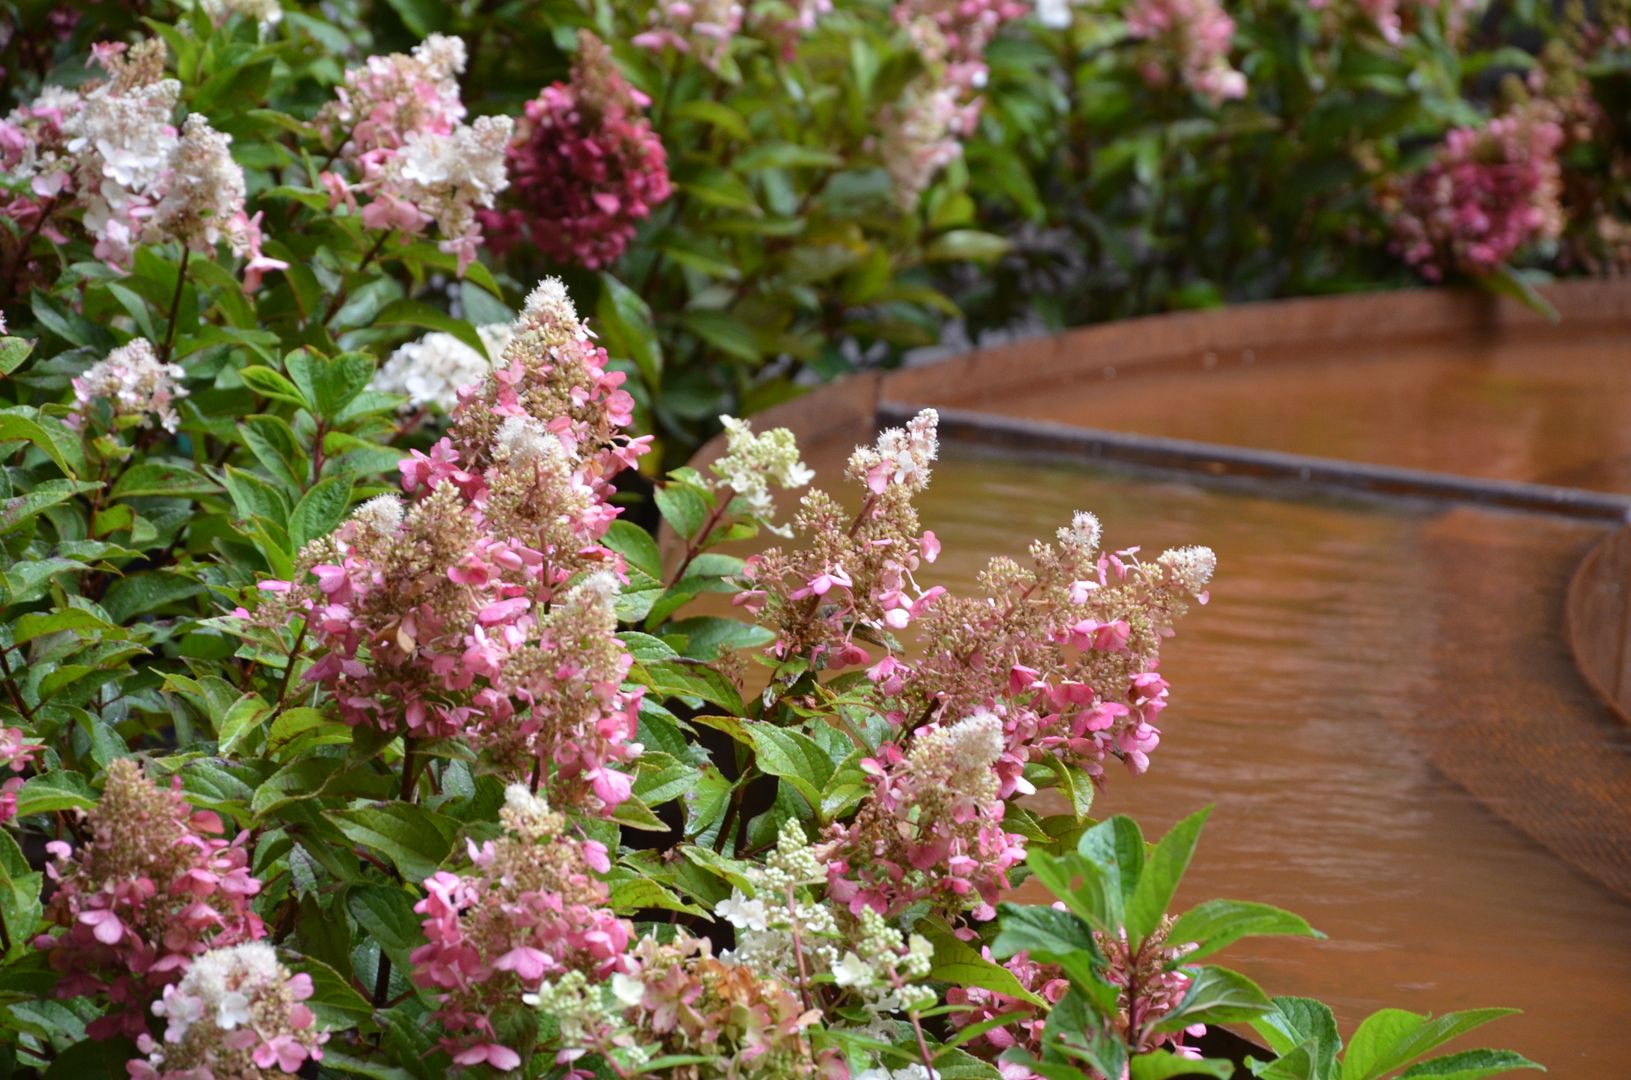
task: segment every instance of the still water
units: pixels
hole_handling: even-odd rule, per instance
[[[1208,544],[1220,555],[1212,603],[1187,617],[1163,659],[1174,702],[1163,716],[1165,738],[1144,778],[1114,772],[1094,811],[1132,813],[1152,838],[1203,804],[1216,806],[1179,901],[1225,896],[1275,903],[1304,915],[1331,940],[1237,944],[1220,958],[1257,978],[1272,993],[1316,995],[1335,1006],[1345,1032],[1378,1006],[1433,1012],[1499,1003],[1524,1009],[1458,1046],[1502,1045],[1530,1055],[1562,1078],[1624,1076],[1626,1024],[1631,1020],[1631,905],[1495,814],[1445,771],[1494,793],[1509,817],[1550,822],[1539,834],[1581,840],[1575,858],[1631,858],[1614,836],[1631,814],[1631,756],[1619,732],[1601,729],[1555,632],[1567,570],[1603,533],[1599,527],[1542,517],[1358,501],[1285,500],[1266,490],[1202,488],[1167,478],[955,458],[941,464],[921,505],[923,521],[945,544],[935,581],[966,590],[991,554],[1022,555],[1030,537],[1050,534],[1078,507],[1099,514],[1110,546]],[[1585,801],[1559,812],[1547,793],[1572,786]]]
[[[1631,489],[1631,346],[1624,330],[1569,325],[1546,332],[1481,337],[1462,335],[1448,348],[1443,341],[1397,341],[1300,348],[1226,351],[1182,358],[1064,387],[1042,385],[1032,392],[964,403],[972,407],[1033,419],[1467,475],[1623,492]]]

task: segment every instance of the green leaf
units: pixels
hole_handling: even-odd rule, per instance
[[[1049,754],[1045,757],[1043,762],[1056,776],[1058,790],[1069,798],[1074,816],[1080,822],[1085,822],[1089,817],[1095,794],[1095,789],[1090,777],[1079,769],[1073,767],[1057,756]]]
[[[432,876],[450,852],[459,825],[454,819],[407,803],[395,802],[356,810],[329,811],[325,814],[347,838],[380,854],[394,866],[405,881],[418,883]]]
[[[739,691],[724,675],[708,666],[670,661],[635,666],[630,677],[648,687],[657,698],[678,697],[682,699],[694,699],[710,703],[733,715],[741,715],[745,710]]]
[[[304,495],[294,509],[289,520],[290,543],[298,550],[310,541],[328,535],[344,518],[352,498],[353,478],[348,474],[327,477],[316,484]]]
[[[85,778],[76,772],[56,770],[29,778],[17,795],[17,816],[21,817],[64,810],[90,810],[96,805],[98,795]]]
[[[1168,940],[1177,943],[1195,943],[1200,947],[1184,956],[1185,963],[1195,962],[1245,937],[1254,936],[1283,935],[1324,938],[1300,917],[1282,909],[1261,903],[1216,899],[1202,903],[1180,916],[1169,933]]]
[[[1373,1080],[1408,1064],[1416,1058],[1457,1037],[1501,1017],[1512,1015],[1518,1010],[1494,1008],[1453,1012],[1434,1018],[1399,1009],[1381,1009],[1363,1021],[1350,1039],[1341,1070],[1341,1080]]]
[[[709,509],[701,494],[695,488],[683,483],[670,482],[656,487],[654,497],[659,511],[678,536],[686,540],[701,539],[698,535],[708,517]]]
[[[259,694],[247,693],[238,699],[217,724],[218,750],[223,755],[231,754],[247,736],[259,728],[270,717],[271,707]]]
[[[260,476],[232,466],[227,466],[224,473],[226,486],[239,516],[246,519],[259,517],[278,524],[286,522],[292,510],[288,497],[279,489]]]
[[[308,350],[298,350],[285,357],[285,366],[302,395],[320,417],[331,421],[337,419],[346,406],[366,387],[374,372],[373,360],[366,353],[348,352],[332,357],[322,357]]]
[[[662,577],[662,558],[656,542],[646,531],[627,521],[619,520],[612,523],[603,541],[608,548],[622,555],[631,569],[638,570],[650,577],[657,578]]]
[[[78,447],[78,435],[54,436],[45,424],[58,422],[44,418],[36,420],[10,410],[0,411],[0,442],[27,441],[47,455],[64,474],[70,477],[78,476],[84,463]]]
[[[319,795],[330,780],[341,768],[342,762],[330,757],[309,757],[295,760],[284,766],[266,780],[255,790],[250,809],[257,819],[290,803]]]
[[[637,293],[609,274],[602,274],[600,299],[597,308],[598,334],[610,357],[632,360],[645,383],[654,390],[660,386],[663,364],[662,348],[649,305]]]
[[[746,152],[736,156],[731,165],[739,171],[748,172],[769,168],[790,168],[799,167],[822,168],[837,168],[843,165],[843,159],[829,151],[786,142],[761,142]]]
[[[222,490],[219,485],[200,473],[189,463],[166,461],[147,461],[133,465],[123,473],[115,483],[110,493],[112,499],[150,496],[188,498],[217,494]]]
[[[1011,242],[1001,236],[975,230],[952,230],[941,235],[931,242],[925,252],[925,258],[930,261],[958,261],[991,262],[1000,258],[1011,249]]]
[[[382,885],[369,884],[353,887],[347,898],[347,906],[366,940],[374,941],[401,971],[413,970],[408,955],[424,941],[419,917],[413,910],[414,900],[401,889]]]
[[[762,772],[783,779],[804,797],[814,812],[819,813],[822,791],[835,770],[835,764],[825,750],[811,738],[798,731],[757,722],[747,727],[754,744],[758,766]]]
[[[765,627],[717,616],[697,616],[671,622],[666,632],[683,635],[686,639],[685,654],[692,658],[711,662],[718,659],[721,653],[764,646],[774,639],[774,634]]]
[[[1041,997],[1026,989],[1008,969],[985,958],[979,951],[955,936],[947,925],[930,922],[919,929],[934,947],[929,978],[963,987],[978,987],[1024,1001],[1045,1009],[1048,1005]]]
[[[120,578],[111,584],[102,598],[103,609],[118,623],[127,623],[136,616],[152,613],[195,596],[203,590],[203,583],[184,574],[164,571],[149,571]]]
[[[1326,1080],[1331,1075],[1329,1071],[1316,1072],[1316,1054],[1321,1050],[1318,1040],[1309,1040],[1291,1048],[1266,1065],[1254,1065],[1254,1075],[1260,1080]]]
[[[1180,1006],[1166,1015],[1157,1026],[1156,1031],[1175,1031],[1194,1023],[1217,1024],[1251,1020],[1264,1014],[1274,1007],[1255,982],[1243,975],[1228,969],[1209,965],[1199,968]]]
[[[289,488],[299,490],[304,484],[309,468],[309,458],[288,423],[279,417],[271,415],[249,416],[239,425],[246,445],[259,463],[277,480]]]
[[[699,311],[684,312],[678,320],[683,327],[724,354],[752,363],[757,363],[761,356],[761,350],[751,328],[742,320],[723,311]]]
[[[33,870],[17,842],[9,831],[0,830],[0,912],[10,937],[11,948],[4,959],[9,959],[20,952],[27,953],[32,949],[31,940],[42,915],[41,890],[43,875]]]
[[[1158,843],[1141,872],[1126,911],[1126,928],[1131,941],[1141,944],[1159,924],[1193,855],[1201,831],[1210,812],[1208,807],[1178,822]]]
[[[477,355],[490,360],[485,345],[474,327],[468,321],[455,318],[427,304],[418,301],[402,299],[389,304],[374,317],[373,323],[380,326],[407,325],[448,333],[475,351]]]
[[[1283,1058],[1291,1058],[1298,1047],[1306,1047],[1311,1077],[1315,1080],[1327,1080],[1336,1076],[1336,1058],[1342,1044],[1334,1014],[1328,1006],[1314,999],[1283,996],[1273,998],[1271,1011],[1250,1021],[1252,1028]]]
[[[994,957],[1005,958],[1026,950],[1035,961],[1060,965],[1076,988],[1101,1016],[1114,1011],[1117,990],[1102,978],[1103,957],[1089,927],[1070,912],[1051,907],[1025,906],[1003,903],[998,907],[1001,914],[998,934],[991,946]]]
[[[1557,310],[1522,273],[1503,263],[1495,272],[1474,279],[1479,286],[1492,293],[1512,299],[1525,306],[1555,323],[1560,317]]]
[[[670,115],[676,118],[697,120],[711,125],[734,138],[745,141],[749,140],[751,135],[745,119],[736,110],[721,102],[706,98],[698,98],[683,103],[673,108]]]
[[[22,364],[32,352],[34,342],[18,337],[0,337],[0,374],[10,374]]]
[[[94,489],[99,485],[69,480],[49,480],[35,485],[32,490],[23,495],[6,499],[0,506],[0,533],[7,532],[32,519],[51,507],[67,501],[80,494]]]
[[[371,1019],[374,1006],[356,988],[331,966],[309,955],[290,960],[289,967],[295,971],[307,974],[312,980],[313,993],[305,1003],[316,1014],[319,1027],[344,1030],[355,1028]]]
[[[267,753],[284,760],[295,753],[323,745],[345,744],[351,741],[352,729],[345,724],[330,719],[317,709],[303,707],[284,710],[267,730]]]
[[[1429,1060],[1413,1066],[1399,1076],[1399,1080],[1479,1080],[1517,1070],[1536,1070],[1545,1071],[1543,1066],[1513,1051],[1490,1049],[1474,1049]]]
[[[622,631],[618,635],[633,658],[640,662],[658,661],[678,658],[679,654],[665,640],[637,631]]]
[[[389,5],[402,21],[404,26],[416,37],[422,39],[434,32],[445,28],[448,11],[447,7],[438,0],[386,0]]]
[[[280,373],[268,367],[253,364],[240,370],[239,377],[259,395],[310,410],[314,408],[312,403],[293,382]]]
[[[119,639],[127,636],[121,628],[106,621],[90,611],[78,608],[62,608],[50,612],[30,613],[19,617],[12,627],[12,641],[15,646],[20,646],[41,636],[65,631],[86,630],[97,631],[100,636]]]
[[[1131,900],[1144,869],[1145,845],[1141,831],[1134,820],[1122,815],[1116,815],[1087,830],[1078,840],[1077,853],[1098,869],[1097,884],[1089,882],[1089,888],[1103,888],[1098,901],[1100,915],[1108,925],[1095,927],[1117,934],[1124,926],[1124,913]]]
[[[644,909],[659,909],[704,916],[709,914],[708,910],[687,902],[666,886],[650,877],[632,875],[614,880],[610,886],[609,907],[622,914],[631,915]]]
[[[1181,1057],[1164,1049],[1133,1057],[1130,1063],[1130,1080],[1167,1080],[1172,1077],[1199,1076],[1213,1077],[1217,1080],[1229,1080],[1234,1074],[1234,1064],[1228,1060],[1210,1059],[1195,1060]]]

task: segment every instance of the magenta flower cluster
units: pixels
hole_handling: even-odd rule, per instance
[[[553,83],[525,106],[525,115],[507,152],[511,186],[508,208],[484,212],[482,220],[495,248],[502,250],[524,243],[537,247],[557,262],[599,270],[622,255],[638,225],[671,194],[666,151],[643,112],[650,102],[624,79],[606,45],[585,30],[580,35],[570,83]]]
[[[593,875],[610,870],[609,853],[598,841],[574,839],[566,833],[566,819],[521,785],[510,786],[501,815],[506,834],[498,840],[469,845],[471,867],[463,874],[439,872],[423,883],[428,895],[416,905],[428,943],[413,952],[414,982],[439,994],[438,1016],[447,1034],[443,1043],[460,1066],[486,1064],[502,1071],[518,1067],[521,1055],[501,1040],[493,1019],[521,1008],[521,993],[536,990],[544,980],[577,970],[599,980],[632,967],[625,957],[634,930],[611,912],[607,887]]]
[[[1135,776],[1145,770],[1162,734],[1156,722],[1167,703],[1168,685],[1158,672],[1160,646],[1193,600],[1204,603],[1216,559],[1208,548],[1176,548],[1144,563],[1135,550],[1100,551],[1100,523],[1084,512],[1058,531],[1058,544],[1033,544],[1030,567],[998,558],[982,576],[986,595],[951,595],[916,578],[939,555],[939,539],[919,525],[912,498],[926,487],[938,449],[937,416],[927,409],[902,428],[889,430],[851,456],[846,472],[867,493],[853,518],[822,491],[805,496],[794,524],[810,545],[793,553],[774,547],[749,560],[736,604],[758,614],[775,636],[767,651],[777,659],[800,658],[830,670],[863,666],[881,711],[897,731],[860,765],[873,787],[852,821],[830,826],[823,844],[830,894],[858,914],[865,907],[892,914],[922,900],[944,913],[989,920],[1011,869],[1025,858],[1024,837],[1003,827],[1008,800],[1035,792],[1024,771],[1032,763],[1061,762],[1102,782],[1105,762],[1119,759]],[[909,630],[917,639],[910,650],[896,639]],[[872,642],[886,646],[875,659]]]
[[[639,691],[621,688],[631,661],[617,637],[613,607],[622,560],[599,543],[618,511],[610,503],[615,476],[635,463],[650,441],[627,436],[633,401],[578,317],[559,281],[550,280],[531,295],[497,366],[482,383],[463,389],[450,436],[401,462],[402,486],[414,501],[384,495],[360,507],[336,532],[301,553],[309,577],[260,584],[264,599],[254,617],[272,623],[301,612],[316,661],[302,677],[329,690],[345,722],[415,738],[465,737],[508,777],[547,786],[555,804],[608,812],[628,797],[632,779],[619,766],[635,757]]]
[[[478,216],[507,185],[504,156],[514,124],[508,117],[488,116],[464,124],[465,110],[456,79],[466,64],[465,47],[459,39],[434,33],[409,53],[370,57],[362,67],[348,70],[334,100],[316,118],[333,143],[333,159],[348,166],[349,176],[325,169],[321,178],[333,206],[345,205],[357,211],[359,195],[369,200],[359,211],[367,227],[419,236],[434,222],[440,233],[439,249],[456,256],[460,273],[475,259],[482,237]]]
[[[1199,1061],[1201,1053],[1184,1040],[1205,1035],[1206,1025],[1197,1023],[1173,1032],[1156,1031],[1160,1021],[1180,1005],[1194,980],[1180,965],[1188,946],[1170,946],[1165,938],[1169,924],[1165,922],[1135,951],[1122,938],[1094,932],[1094,938],[1106,960],[1105,979],[1118,989],[1117,1009],[1110,1034],[1119,1042],[1144,1054],[1163,1047],[1182,1057]],[[969,1045],[998,1055],[1020,1050],[1034,1059],[1040,1056],[1047,1019],[1043,1011],[1023,999],[980,987],[954,987],[947,991],[947,1004],[963,1007],[949,1014],[953,1026],[961,1030],[1002,1018],[1006,1021],[975,1036]],[[1032,960],[1023,950],[1002,963],[1021,987],[1054,1006],[1071,987],[1060,968]],[[1003,1080],[1041,1080],[1022,1060],[998,1061]],[[989,948],[982,948],[982,956],[992,960]]]
[[[1440,281],[1454,272],[1476,277],[1489,275],[1529,245],[1559,236],[1564,224],[1559,201],[1560,167],[1556,156],[1565,136],[1550,107],[1541,102],[1495,119],[1483,128],[1459,128],[1450,132],[1431,163],[1415,175],[1388,183],[1378,201],[1391,224],[1393,249],[1428,281]]]
[[[0,770],[17,774],[22,772],[34,763],[34,755],[44,748],[38,744],[28,742],[24,733],[20,728],[0,729]],[[24,783],[22,777],[14,775],[0,784],[0,826],[17,817],[17,796]]]
[[[219,837],[224,825],[214,812],[194,811],[180,794],[179,778],[165,789],[146,779],[135,759],[123,758],[110,763],[101,800],[88,816],[89,837],[77,846],[54,840],[46,846],[53,859],[46,870],[55,887],[45,917],[57,927],[33,941],[60,977],[54,991],[57,997],[104,996],[115,1008],[86,1027],[93,1038],[146,1034],[148,1007],[207,950],[263,938],[265,927],[248,905],[261,883],[248,871],[247,832],[230,842]]]
[[[1126,15],[1129,36],[1152,44],[1141,66],[1145,80],[1153,86],[1166,86],[1178,81],[1213,104],[1245,96],[1245,76],[1228,63],[1235,23],[1216,0],[1134,0]]]
[[[211,253],[219,243],[245,258],[244,287],[253,292],[264,273],[287,265],[261,253],[260,213],[250,217],[245,210],[246,179],[230,152],[230,137],[214,129],[201,113],[189,114],[179,128],[173,122],[182,84],[165,76],[166,48],[156,37],[136,44],[112,42],[93,45],[91,62],[101,68],[106,78],[94,78],[72,90],[53,85],[0,121],[0,169],[11,191],[0,197],[0,212],[18,229],[64,243],[68,212],[74,212],[97,257],[115,268],[128,268],[138,244],[175,242],[192,252]]]

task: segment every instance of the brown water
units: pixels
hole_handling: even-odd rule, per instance
[[[1625,1076],[1623,1032],[1631,1011],[1631,906],[1513,827],[1445,775],[1446,769],[1500,797],[1509,817],[1554,823],[1563,839],[1587,837],[1576,859],[1607,861],[1611,876],[1631,853],[1620,837],[1631,802],[1631,756],[1618,729],[1602,728],[1555,632],[1566,570],[1603,532],[1597,527],[1547,518],[1358,502],[1290,501],[1240,489],[1212,490],[1146,477],[956,459],[942,463],[922,504],[923,519],[945,542],[936,580],[965,589],[991,554],[1021,555],[1031,537],[1049,534],[1078,507],[1099,513],[1112,546],[1208,543],[1220,554],[1213,603],[1186,619],[1162,666],[1174,689],[1163,741],[1147,777],[1113,775],[1095,813],[1131,812],[1152,838],[1201,805],[1216,804],[1180,901],[1218,895],[1276,903],[1306,916],[1331,940],[1246,943],[1220,958],[1257,977],[1270,992],[1315,995],[1336,1007],[1345,1032],[1378,1006],[1398,1006],[1425,1013],[1498,1003],[1525,1009],[1465,1043],[1517,1048],[1564,1078]],[[1576,789],[1562,812],[1547,801],[1553,788]]]
[[[1025,418],[1467,475],[1623,492],[1631,490],[1631,339],[1625,331],[1565,328],[1482,340],[1461,335],[1451,348],[1442,343],[1389,341],[1372,346],[1322,346],[1317,357],[1292,349],[1207,353],[1148,368],[1107,369],[1113,375],[965,405]]]

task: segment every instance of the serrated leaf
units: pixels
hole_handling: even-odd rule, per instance
[[[786,781],[806,800],[813,812],[819,815],[822,792],[835,771],[835,764],[825,750],[811,738],[798,731],[762,723],[747,726],[756,751],[756,763],[761,771]]]
[[[453,839],[458,831],[458,824],[453,818],[406,803],[395,802],[355,810],[329,811],[325,814],[348,839],[379,854],[392,864],[405,881],[419,883],[432,876],[451,850]]]
[[[77,450],[77,435],[70,444],[65,439],[62,446],[45,425],[52,421],[32,419],[11,411],[0,411],[0,442],[26,441],[45,453],[66,476],[76,477],[84,463]]]
[[[1168,939],[1176,943],[1195,944],[1199,947],[1185,955],[1185,963],[1195,962],[1247,936],[1287,935],[1320,938],[1324,937],[1296,914],[1266,904],[1220,899],[1202,902],[1179,917],[1169,932]]]
[[[220,486],[199,472],[189,463],[150,460],[133,465],[124,472],[115,483],[110,493],[112,499],[153,496],[179,498],[191,498],[216,494],[222,490]]]
[[[103,638],[123,639],[126,635],[123,629],[101,618],[92,612],[81,608],[64,608],[53,611],[23,614],[12,626],[12,643],[19,646],[45,635],[66,631],[95,631]]]
[[[1125,913],[1126,930],[1131,940],[1140,943],[1159,925],[1192,857],[1202,829],[1211,809],[1207,807],[1177,823],[1158,843],[1140,872]]]
[[[73,771],[57,770],[32,777],[26,780],[17,797],[17,816],[22,817],[43,813],[51,813],[61,810],[91,810],[99,799],[97,793],[83,776]]]
[[[1545,1071],[1543,1066],[1513,1051],[1493,1049],[1474,1049],[1429,1060],[1411,1067],[1399,1076],[1397,1080],[1480,1080],[1518,1070],[1536,1070]]]
[[[1272,1010],[1272,1004],[1257,984],[1247,977],[1232,970],[1214,966],[1203,966],[1197,972],[1180,1005],[1164,1017],[1157,1026],[1156,1031],[1175,1031],[1194,1023],[1217,1024],[1252,1020]]]
[[[9,374],[16,370],[27,358],[33,350],[33,342],[17,337],[0,337],[0,374]]]
[[[32,950],[31,942],[42,915],[41,890],[43,875],[32,868],[17,842],[8,831],[0,830],[0,914],[4,919],[12,947],[4,959]]]
[[[298,550],[310,541],[327,535],[344,519],[352,498],[353,478],[348,474],[325,477],[302,496],[289,518],[290,543]]]
[[[1382,1009],[1366,1018],[1352,1036],[1343,1059],[1341,1073],[1342,1080],[1373,1080],[1408,1064],[1416,1058],[1449,1041],[1496,1019],[1513,1014],[1518,1010],[1493,1008],[1453,1012],[1434,1018],[1400,1009]]]
[[[271,714],[271,706],[258,694],[248,693],[240,697],[219,721],[217,727],[218,749],[221,754],[226,755],[235,751],[245,738],[260,727]]]
[[[931,979],[963,987],[977,987],[1024,1001],[1044,1009],[1047,1004],[1041,997],[1026,989],[1008,969],[985,958],[979,951],[956,937],[948,927],[930,922],[921,927],[921,931],[934,947],[930,975]]]

